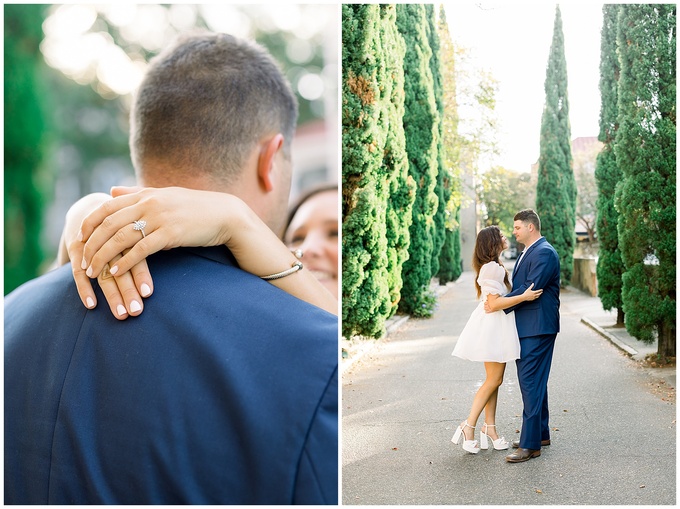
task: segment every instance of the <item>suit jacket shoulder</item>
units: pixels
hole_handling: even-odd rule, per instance
[[[337,503],[337,410],[338,318],[295,298],[259,278],[241,271],[223,248],[179,249],[157,253],[148,260],[155,287],[142,315],[118,322],[112,315],[97,287],[98,308],[87,311],[81,304],[68,266],[28,283],[5,300],[5,495],[7,503],[116,504],[244,504]]]

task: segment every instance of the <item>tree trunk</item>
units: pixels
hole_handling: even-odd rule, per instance
[[[675,328],[671,327],[665,327],[661,324],[658,331],[658,348],[657,353],[659,357],[675,357],[676,351]]]
[[[617,311],[617,326],[624,326],[625,324],[625,316],[624,312],[622,308],[618,308]]]

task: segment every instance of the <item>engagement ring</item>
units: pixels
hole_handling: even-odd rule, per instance
[[[133,228],[135,231],[139,231],[143,234],[143,238],[145,238],[145,234],[144,229],[146,226],[146,221],[139,219],[141,220],[134,221],[133,224]]]

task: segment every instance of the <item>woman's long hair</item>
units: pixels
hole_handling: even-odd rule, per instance
[[[481,288],[477,281],[481,267],[487,263],[491,262],[495,262],[504,267],[500,259],[500,254],[503,250],[503,242],[500,229],[497,226],[493,225],[484,228],[480,231],[477,237],[472,261],[472,265],[476,275],[474,281],[477,292],[477,297],[481,297]],[[504,282],[509,291],[511,288],[507,270],[505,270]]]

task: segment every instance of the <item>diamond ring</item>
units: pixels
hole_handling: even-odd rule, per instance
[[[133,222],[133,230],[142,232],[143,238],[145,238],[145,234],[144,229],[146,226],[146,221],[140,219]]]

